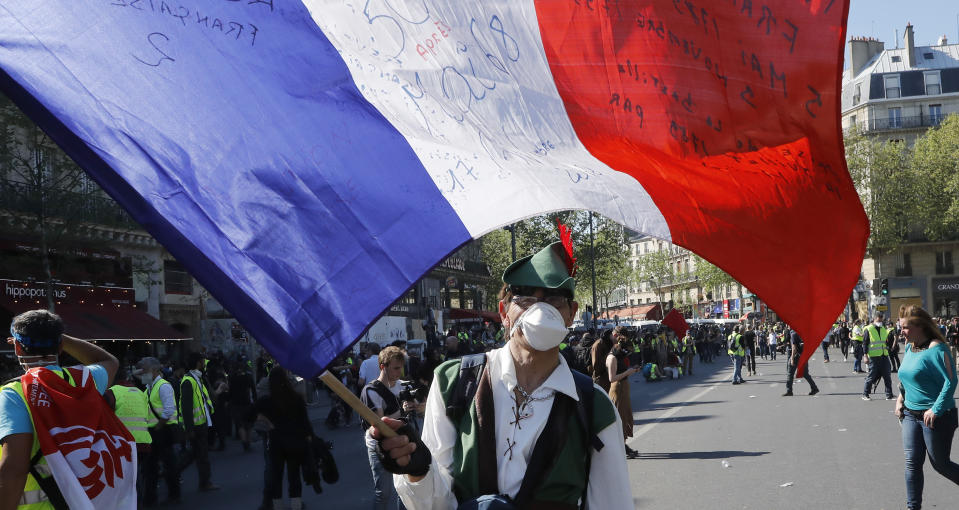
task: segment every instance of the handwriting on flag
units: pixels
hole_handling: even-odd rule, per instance
[[[543,0],[535,2],[545,49],[554,78],[580,139],[593,154],[611,167],[634,176],[648,190],[670,224],[673,241],[700,254],[749,286],[808,339],[819,338],[842,308],[843,298],[855,283],[861,259],[852,256],[840,260],[830,255],[811,260],[806,254],[822,243],[862,247],[868,231],[861,206],[846,169],[837,114],[844,24],[848,3],[823,0],[753,2],[749,0],[655,0],[644,2],[577,0],[554,2]],[[801,279],[779,276],[784,267],[804,268]],[[815,302],[825,293],[836,295],[830,305]],[[845,276],[842,282],[828,279],[830,270]]]
[[[338,0],[306,0],[314,19],[338,50],[364,97],[387,115],[410,142],[439,189],[458,210],[468,225],[478,225],[477,234],[498,226],[482,202],[470,197],[498,195],[505,190],[519,190],[547,182],[569,208],[583,208],[576,197],[608,188],[628,189],[620,184],[623,178],[583,150],[550,77],[531,2],[469,2],[433,0],[343,2]],[[533,215],[538,201],[522,201],[523,215]],[[664,230],[655,226],[650,233],[666,235]],[[646,194],[637,186],[635,196]]]

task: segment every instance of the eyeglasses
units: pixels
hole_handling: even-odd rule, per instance
[[[564,296],[558,295],[553,295],[540,298],[533,296],[514,296],[511,301],[524,309],[528,308],[538,302],[544,302],[558,309],[569,305],[570,300]]]

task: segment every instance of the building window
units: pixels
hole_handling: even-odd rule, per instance
[[[911,257],[911,253],[904,253],[900,252],[897,256],[896,272],[896,276],[899,277],[912,276]]]
[[[899,56],[891,56],[891,62],[901,62],[901,57]]]
[[[942,104],[934,104],[929,106],[929,115],[930,121],[933,126],[937,126],[941,123],[943,119],[942,114]]]
[[[935,267],[936,274],[954,274],[954,268],[952,260],[952,251],[940,251],[936,253],[936,269]]]
[[[852,114],[849,118],[849,128],[852,128],[856,126],[857,122],[857,116]]]
[[[924,52],[923,55],[924,59],[927,60],[933,60],[934,58],[934,57],[933,53],[929,52]]]
[[[167,294],[177,294],[192,295],[193,291],[193,280],[190,274],[176,261],[169,261],[164,261],[164,289]]]
[[[939,71],[933,71],[929,72],[925,72],[924,75],[925,89],[926,95],[939,95],[941,92],[941,88],[940,75]]]
[[[894,107],[892,108],[888,108],[888,127],[893,128],[902,128],[902,111],[901,107]]]
[[[885,89],[885,98],[898,98],[901,96],[900,91],[900,79],[899,75],[893,75],[884,77]]]
[[[853,96],[852,103],[853,105],[857,105],[860,103],[861,97],[861,85],[862,84],[858,83],[855,86],[855,91]]]
[[[630,299],[630,306],[634,306],[635,304],[635,299]]]

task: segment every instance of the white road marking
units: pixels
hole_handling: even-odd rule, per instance
[[[645,425],[641,426],[639,431],[634,433],[632,440],[636,440],[654,428],[654,426],[668,419],[678,413],[684,407],[678,405],[666,411],[652,422]],[[710,391],[716,388],[716,385],[712,385],[685,401],[684,404],[698,400]]]

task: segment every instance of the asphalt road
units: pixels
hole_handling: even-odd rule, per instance
[[[784,397],[785,361],[758,361],[758,374],[742,385],[731,385],[732,364],[724,358],[714,364],[694,367],[694,375],[679,380],[648,383],[634,376],[632,395],[636,429],[630,445],[641,452],[641,458],[628,461],[632,491],[637,508],[680,510],[765,509],[904,509],[903,457],[899,425],[892,413],[893,402],[884,400],[881,385],[878,399],[866,403],[860,399],[864,377],[852,373],[852,360],[846,363],[833,351],[831,364],[823,364],[820,350],[810,363],[811,373],[822,393],[809,398],[808,385],[801,379],[794,385],[794,397]],[[329,431],[322,424],[329,407],[325,395],[311,411],[317,433],[332,442],[342,478],[338,483],[326,486],[320,495],[305,487],[304,500],[307,508],[367,509],[372,507],[371,478],[360,429],[356,426]],[[262,486],[262,451],[256,443],[252,453],[243,453],[238,443],[230,442],[226,452],[212,452],[214,481],[223,487],[220,492],[198,493],[195,468],[188,469],[183,476],[183,504],[175,508],[255,509],[259,505]],[[956,487],[932,470],[927,462],[924,508],[956,509]]]

